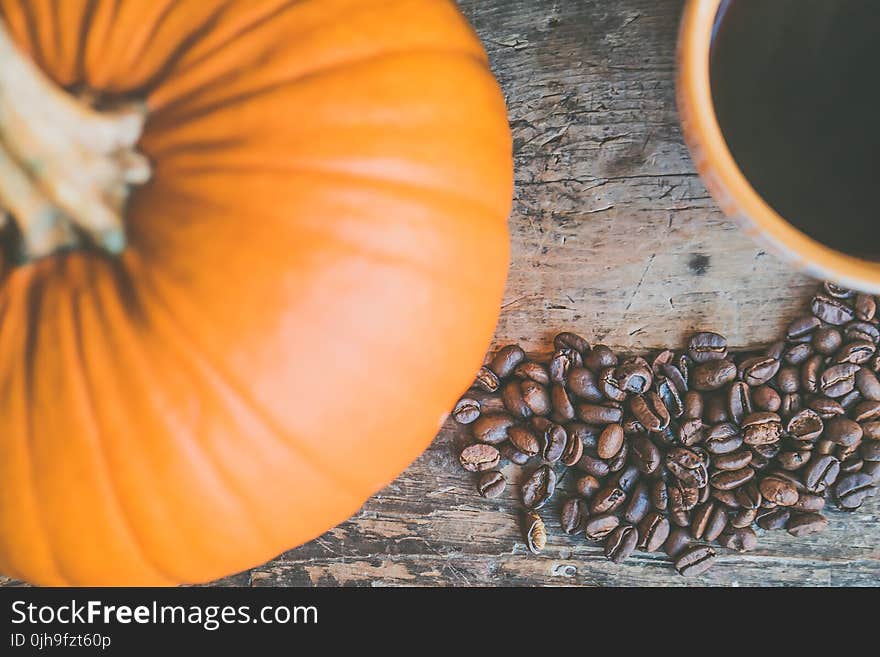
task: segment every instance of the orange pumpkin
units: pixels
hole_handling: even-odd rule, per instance
[[[118,257],[87,250],[56,253],[19,266],[3,261],[0,307],[0,573],[42,584],[168,584],[205,581],[247,568],[318,535],[355,512],[367,497],[391,480],[428,445],[442,418],[477,370],[496,323],[508,264],[507,218],[512,190],[511,144],[504,103],[479,41],[451,1],[437,0],[0,0],[0,16],[23,51],[62,86],[88,88],[106,96],[139,96],[147,101],[148,119],[139,147],[153,165],[152,180],[132,195],[126,217],[127,248]]]

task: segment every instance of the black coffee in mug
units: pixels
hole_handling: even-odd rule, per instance
[[[753,188],[779,215],[811,237],[837,250],[880,261],[880,44],[880,0],[724,0],[716,18],[710,57],[710,78],[716,116],[733,157]]]

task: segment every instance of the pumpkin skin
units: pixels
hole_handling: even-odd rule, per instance
[[[154,178],[132,197],[127,215],[128,247],[119,259],[83,251],[58,254],[17,268],[3,262],[0,302],[0,572],[38,584],[110,585],[203,582],[250,567],[319,535],[355,512],[366,499],[404,469],[429,444],[445,414],[477,371],[497,320],[508,264],[507,220],[512,194],[511,144],[504,103],[479,41],[452,3],[445,0],[63,0],[0,0],[0,12],[19,45],[61,85],[84,85],[104,94],[145,96],[151,113],[139,148],[153,161]]]

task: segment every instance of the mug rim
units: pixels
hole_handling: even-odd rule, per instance
[[[677,100],[684,136],[699,174],[724,213],[736,219],[749,236],[766,246],[799,269],[817,278],[832,280],[847,287],[880,294],[880,262],[870,261],[835,250],[808,236],[781,216],[756,192],[734,160],[718,123],[711,95],[709,56],[712,34],[722,0],[688,0],[682,17],[678,42]]]

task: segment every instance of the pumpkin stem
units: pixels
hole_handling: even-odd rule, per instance
[[[131,104],[108,111],[97,111],[88,102],[70,95],[44,74],[14,43],[4,22],[0,18],[0,227],[14,220],[22,234],[24,258],[35,259],[57,251],[90,242],[112,253],[120,253],[125,247],[124,209],[132,186],[146,183],[151,176],[150,162],[134,148],[140,137],[146,116],[144,104]]]

